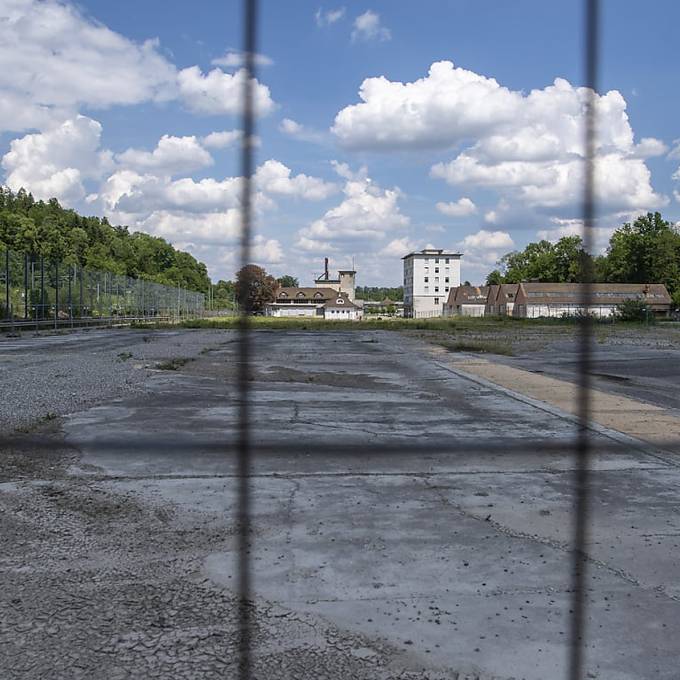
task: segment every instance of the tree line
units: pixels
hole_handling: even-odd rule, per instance
[[[77,265],[148,280],[165,285],[180,286],[194,291],[205,292],[210,284],[206,266],[188,253],[177,250],[164,239],[139,232],[130,232],[127,226],[112,226],[106,218],[80,216],[75,210],[63,208],[54,197],[48,201],[36,201],[31,194],[22,189],[15,193],[7,188],[0,187],[0,248],[13,250],[69,265]]]
[[[581,236],[566,236],[554,243],[544,240],[528,244],[523,250],[508,253],[499,260],[498,268],[489,273],[486,280],[486,284],[515,283],[526,281],[555,282],[578,282],[584,266],[592,267],[593,281],[607,283],[665,283],[676,305],[680,305],[680,233],[674,224],[662,218],[661,214],[657,212],[640,216],[633,222],[624,224],[611,235],[606,253],[593,257],[585,253]]]

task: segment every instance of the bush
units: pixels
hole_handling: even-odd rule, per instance
[[[653,312],[644,301],[631,299],[625,301],[617,306],[616,316],[622,321],[627,321],[641,323],[653,323],[655,319]]]

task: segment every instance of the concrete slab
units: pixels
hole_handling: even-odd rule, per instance
[[[256,613],[256,657],[261,678],[522,678],[538,680],[566,677],[570,576],[574,422],[456,374],[436,362],[424,344],[387,332],[255,333],[252,390],[254,443],[252,560]],[[0,502],[46,509],[40,527],[54,526],[54,506],[68,522],[68,536],[50,539],[71,557],[75,592],[85,598],[92,578],[117,606],[101,606],[125,633],[118,643],[108,637],[100,646],[123,670],[140,672],[150,657],[137,649],[135,639],[179,661],[183,675],[163,670],[157,677],[227,677],[233,646],[233,585],[236,575],[236,471],[233,450],[237,409],[234,336],[225,332],[213,347],[179,371],[153,373],[144,392],[76,413],[64,422],[67,443],[81,452],[63,481],[47,490],[34,485],[0,490]],[[680,609],[680,471],[677,466],[603,434],[594,434],[593,509],[589,541],[587,677],[611,680],[677,679]],[[131,623],[143,615],[130,603],[143,582],[143,611],[166,622],[161,627]],[[200,633],[200,655],[210,655],[210,672],[191,671],[197,657],[183,643]],[[68,624],[66,636],[87,620],[90,631],[110,630],[93,612],[80,623]],[[68,513],[84,506],[98,509],[81,522]],[[92,651],[85,661],[103,663],[101,653]],[[186,602],[206,602],[200,612]],[[45,568],[55,564],[41,552]],[[155,592],[166,590],[168,604]],[[218,609],[206,603],[211,593]],[[102,448],[102,440],[119,442]]]

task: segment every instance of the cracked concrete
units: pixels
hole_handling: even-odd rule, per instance
[[[390,333],[255,333],[256,368],[252,379],[253,439],[258,446],[252,478],[255,678],[551,679],[565,677],[569,606],[573,422],[452,373],[434,361],[422,343]],[[22,451],[20,441],[2,461],[0,549],[0,678],[222,678],[235,676],[236,467],[232,448],[236,419],[233,334],[213,334],[209,348],[177,372],[149,372],[143,392],[104,402],[43,426],[52,443],[50,453]],[[596,679],[677,678],[679,601],[680,473],[676,465],[600,434],[594,434],[592,529],[589,542],[587,672]],[[120,445],[102,449],[101,439],[116,439]]]

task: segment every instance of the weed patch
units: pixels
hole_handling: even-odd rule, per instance
[[[188,363],[194,359],[188,358],[173,358],[168,360],[163,361],[156,364],[156,368],[159,370],[177,371]]]

